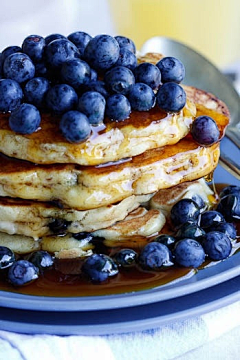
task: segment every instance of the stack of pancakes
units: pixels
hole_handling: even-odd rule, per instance
[[[172,203],[187,193],[193,187],[190,193],[196,192],[208,199],[210,191],[202,178],[210,175],[217,165],[220,151],[219,142],[207,147],[196,144],[189,133],[191,124],[198,115],[207,115],[213,117],[219,127],[221,138],[229,121],[229,113],[226,105],[213,95],[192,87],[184,86],[187,96],[186,106],[177,114],[168,114],[155,107],[148,112],[133,111],[128,119],[121,122],[106,121],[104,125],[94,128],[89,139],[79,145],[66,142],[59,130],[59,118],[48,114],[42,114],[41,129],[30,135],[20,135],[11,131],[8,125],[8,114],[1,114],[0,119],[0,212],[0,245],[7,246],[17,253],[23,254],[39,249],[48,250],[60,258],[69,258],[89,255],[93,246],[91,242],[92,236],[103,237],[110,246],[131,238],[148,237],[161,232],[170,208],[165,203]],[[157,54],[149,54],[140,61],[150,61],[154,63],[160,59]]]

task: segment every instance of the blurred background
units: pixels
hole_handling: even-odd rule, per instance
[[[39,0],[35,1],[25,0],[0,0],[1,9],[0,16],[0,49],[10,45],[21,45],[23,39],[28,35],[32,34],[45,35],[56,32],[66,35],[77,30],[88,32],[92,36],[101,33],[107,33],[112,35],[121,34],[132,38],[139,49],[148,38],[158,35],[170,36],[187,44],[200,52],[221,68],[227,67],[240,61],[240,0]]]

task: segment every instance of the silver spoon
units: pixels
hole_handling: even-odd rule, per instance
[[[151,38],[145,42],[141,49],[142,54],[149,52],[158,52],[164,54],[164,56],[173,56],[180,59],[184,63],[186,70],[186,75],[184,81],[185,84],[197,87],[212,93],[226,103],[229,109],[231,117],[230,124],[226,131],[226,135],[240,150],[240,99],[239,95],[232,85],[228,78],[221,73],[216,67],[203,56],[184,44],[166,37],[158,36]],[[240,166],[231,159],[228,158],[226,154],[221,154],[221,161],[233,175],[240,179]]]

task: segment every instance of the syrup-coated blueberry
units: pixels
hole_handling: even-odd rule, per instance
[[[205,258],[205,253],[203,248],[201,244],[197,241],[193,239],[189,238],[184,238],[186,239],[179,240],[176,244],[174,251],[175,260],[177,264],[182,266],[185,267],[189,267],[196,268],[200,266],[204,262]]]
[[[138,256],[137,252],[132,249],[129,249],[125,248],[127,249],[123,249],[119,250],[115,255],[114,253],[114,261],[120,266],[127,268],[135,266],[137,261]]]
[[[120,48],[124,48],[129,50],[130,51],[135,54],[136,52],[136,47],[133,41],[129,38],[124,36],[118,36],[120,35],[116,36],[115,37],[115,38],[117,41],[120,47]]]
[[[172,250],[176,242],[176,238],[175,237],[168,234],[162,234],[158,236],[154,241],[159,242],[165,245],[171,250]]]
[[[13,53],[6,58],[3,65],[3,72],[5,77],[16,81],[19,83],[22,83],[34,77],[35,73],[35,67],[32,61],[28,55],[23,53]]]
[[[229,238],[225,233],[217,231],[211,231],[206,234],[204,239],[202,242],[202,244],[206,254],[213,260],[217,261],[218,260],[222,260],[226,258],[230,255],[232,248],[232,244]]]
[[[128,118],[131,112],[131,106],[129,100],[124,95],[120,94],[114,94],[110,96],[109,96],[106,102],[106,109],[105,113],[108,118],[114,121],[120,121],[124,120]]]
[[[97,70],[106,70],[113,66],[117,61],[119,57],[120,48],[118,43],[116,39],[109,35],[97,35],[88,42],[84,51],[83,57],[90,65],[92,67]]]
[[[105,98],[98,92],[90,91],[85,93],[79,98],[77,109],[88,117],[90,124],[94,125],[98,125],[102,123],[103,123],[105,110],[106,102]]]
[[[70,34],[69,34],[67,38],[73,43],[75,44],[79,51],[81,57],[83,55],[85,48],[88,43],[92,38],[88,33],[80,31],[77,31]]]
[[[202,145],[210,145],[214,143],[219,139],[220,133],[217,125],[214,119],[208,116],[200,116],[196,118],[192,124],[191,129],[191,133],[194,140],[198,143]]]
[[[19,83],[14,80],[8,79],[0,79],[0,111],[5,112],[11,111],[13,110],[20,105],[21,102],[23,97],[23,93]]]
[[[77,104],[78,97],[74,89],[70,85],[66,84],[58,84],[49,89],[49,90],[46,95],[46,103],[49,109],[56,113],[57,114],[61,114],[67,111],[71,110],[75,108]]]
[[[205,234],[205,231],[195,223],[187,223],[189,222],[185,223],[177,230],[176,237],[180,239],[187,238],[195,239],[196,240],[200,242],[201,242],[201,240]]]
[[[179,83],[184,79],[185,75],[185,68],[183,64],[179,59],[172,57],[163,57],[156,65],[159,69],[161,73],[162,83],[170,82],[174,82]]]
[[[79,52],[76,46],[70,41],[66,39],[62,38],[51,41],[45,48],[45,52],[46,58],[48,64],[51,68],[60,69],[63,63],[67,61],[72,59],[79,58],[80,56]]]
[[[156,99],[157,104],[161,110],[168,112],[178,112],[185,106],[186,102],[186,94],[183,88],[179,85],[173,82],[167,82],[160,86],[157,93],[156,98]]]
[[[234,185],[230,185],[225,187],[224,187],[221,191],[219,195],[220,198],[223,198],[224,196],[232,194],[240,196],[240,186]]]
[[[82,113],[78,111],[71,110],[62,115],[60,122],[60,130],[61,130],[64,137],[70,142],[74,143],[78,143],[87,139],[89,136],[91,132],[91,127],[88,119],[85,114]]]
[[[140,64],[135,68],[134,73],[136,81],[137,82],[144,83],[148,85],[154,90],[158,88],[161,82],[161,75],[160,71],[158,67],[150,63],[145,62]]]
[[[236,194],[230,194],[223,197],[222,198],[218,204],[217,209],[224,217],[227,221],[233,221],[240,220],[240,195]]]
[[[72,59],[63,63],[61,69],[61,75],[63,82],[68,84],[72,86],[72,87],[77,90],[81,87],[80,86],[90,81],[91,75],[91,70],[89,66],[85,61],[78,59]]]
[[[197,221],[198,218],[200,213],[200,210],[197,204],[191,199],[189,199],[185,198],[180,200],[176,203],[173,206],[170,213],[170,217],[174,227],[178,227],[188,221]]]
[[[13,265],[13,264],[15,261],[15,256],[13,252],[10,248],[4,246],[0,246],[0,270],[2,270],[8,268]]]
[[[25,38],[22,44],[22,48],[23,52],[27,54],[32,60],[34,62],[38,62],[42,60],[44,55],[45,41],[45,40],[42,36],[38,35],[29,35],[29,36]]]
[[[34,105],[26,103],[23,103],[18,107],[14,110],[12,112],[9,118],[9,125],[11,129],[17,133],[24,134],[31,134],[37,130],[40,124],[41,120],[41,116],[39,111]]]
[[[38,278],[39,270],[35,265],[30,262],[26,260],[17,260],[10,268],[8,274],[8,279],[11,284],[15,286],[21,286],[26,285],[32,282]]]
[[[34,105],[39,108],[43,108],[45,105],[45,100],[46,94],[50,87],[49,81],[46,78],[42,77],[35,77],[27,82],[24,88],[24,94],[26,102],[30,103]]]
[[[135,82],[135,78],[132,71],[128,68],[123,66],[117,66],[107,71],[104,77],[104,80],[108,89],[110,93],[116,93],[125,95],[128,94],[130,88]]]
[[[172,259],[172,255],[168,247],[160,242],[154,242],[151,242],[144,246],[142,250],[139,255],[138,261],[140,266],[144,269],[149,270],[159,270],[173,265]]]
[[[221,222],[223,223],[220,223],[215,226],[211,227],[211,231],[217,231],[225,233],[231,240],[235,240],[237,235],[237,233],[235,225],[231,223],[225,222]]]
[[[224,216],[219,212],[215,210],[210,210],[202,213],[200,219],[200,225],[203,229],[207,229],[217,225],[222,222],[225,222]]]
[[[118,274],[118,268],[116,263],[108,256],[104,254],[93,254],[86,259],[82,267],[82,271],[85,276],[91,281],[94,283],[98,283],[106,281],[109,277],[114,276]]]
[[[133,110],[144,111],[148,111],[154,106],[155,102],[155,95],[151,87],[146,84],[142,83],[137,83],[131,86],[128,94],[128,98],[130,103]]]
[[[35,265],[41,272],[48,269],[52,268],[54,262],[53,257],[46,251],[40,250],[32,253],[28,260],[29,261]]]
[[[120,48],[119,58],[118,59],[115,65],[116,66],[124,66],[128,68],[132,71],[136,68],[137,64],[137,59],[135,54],[129,50],[125,48]]]

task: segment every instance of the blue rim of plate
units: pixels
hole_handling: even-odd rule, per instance
[[[191,277],[178,280],[171,283],[146,290],[110,295],[75,297],[65,297],[35,296],[22,294],[6,291],[0,291],[0,306],[10,308],[43,311],[90,311],[114,309],[153,303],[160,302],[183,296],[203,290],[221,283],[240,275],[240,252],[237,252],[227,259],[214,265],[200,270]],[[214,178],[216,183],[234,184],[240,186],[240,181],[236,179],[227,171],[220,166],[218,166],[214,174]],[[224,139],[221,143],[221,149],[228,150],[229,156],[236,156],[236,147],[231,144],[228,139]]]

